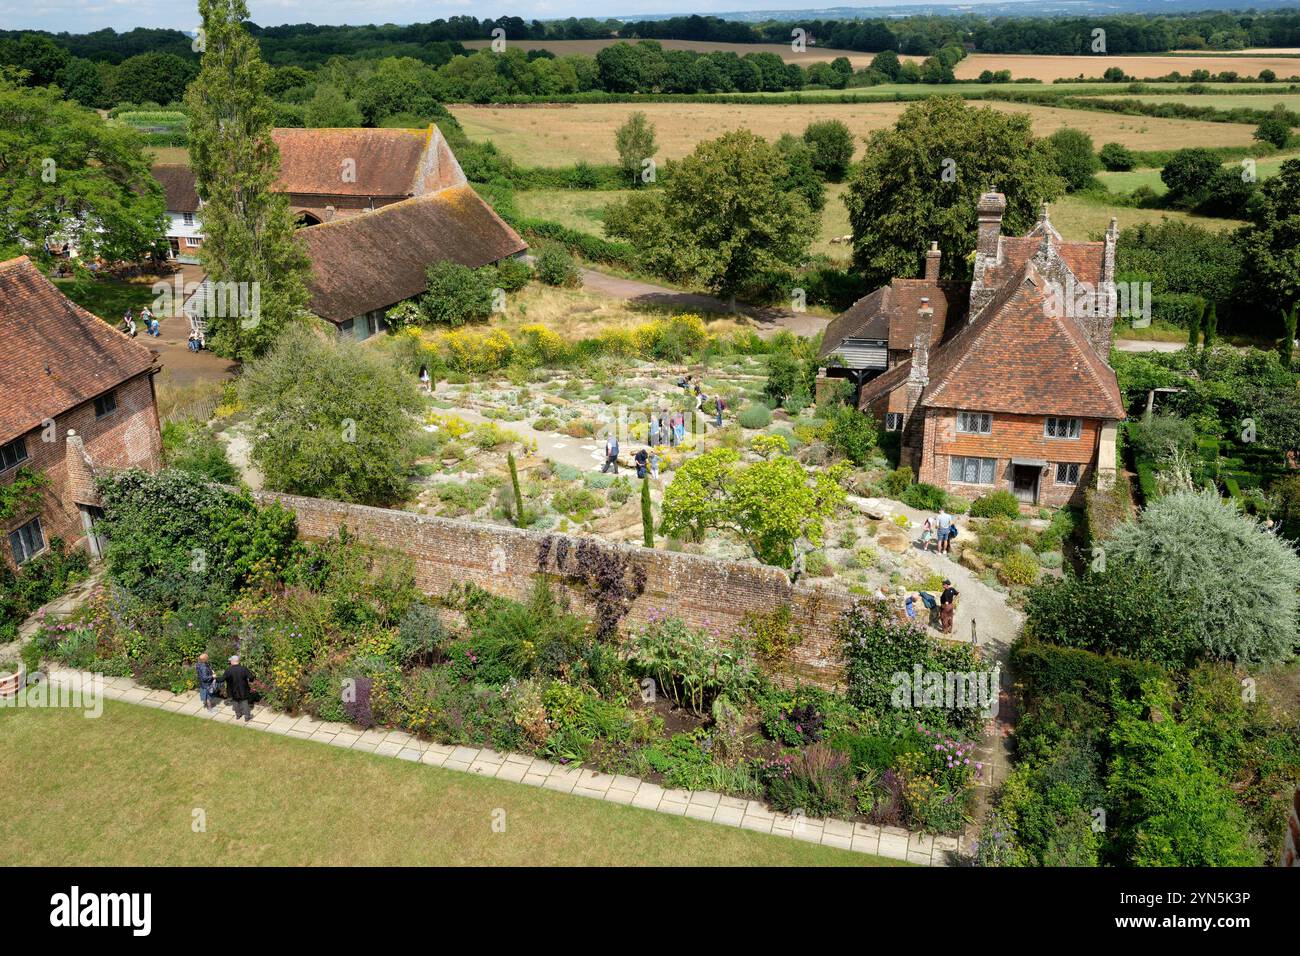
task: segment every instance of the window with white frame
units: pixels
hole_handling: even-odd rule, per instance
[[[14,467],[29,458],[24,438],[19,438],[0,446],[0,472]]]
[[[45,541],[39,517],[33,519],[9,534],[9,540],[15,563],[20,564],[24,563],[45,549]]]
[[[1045,437],[1055,439],[1078,439],[1081,434],[1081,419],[1077,418],[1046,417],[1045,422]]]
[[[1066,485],[1074,485],[1078,484],[1080,471],[1080,465],[1076,463],[1061,462],[1056,464],[1056,483]]]
[[[195,222],[195,218],[193,212],[183,212],[183,223],[187,226],[193,226]]]
[[[888,412],[885,416],[885,431],[890,432],[901,430],[903,423],[903,417],[902,413],[892,412]]]
[[[191,248],[200,246],[200,240],[196,238],[186,237],[185,240],[186,246]]]
[[[958,414],[957,429],[958,433],[977,434],[989,434],[991,430],[991,413],[961,412]]]
[[[956,456],[950,459],[950,481],[968,484],[993,485],[995,479],[996,459],[975,457],[966,457]]]

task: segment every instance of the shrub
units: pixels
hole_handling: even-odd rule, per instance
[[[582,282],[581,275],[572,257],[564,247],[557,245],[547,245],[539,252],[535,261],[535,269],[538,280],[552,286],[580,286]]]
[[[994,517],[999,516],[1013,519],[1019,517],[1019,506],[1017,500],[1012,492],[1005,490],[998,490],[981,496],[971,503],[969,514],[973,517]]]
[[[771,410],[765,404],[748,404],[737,415],[737,420],[741,426],[747,429],[762,429],[771,423],[772,417]]]
[[[760,771],[766,797],[774,809],[786,813],[800,811],[807,816],[845,816],[851,813],[854,805],[852,769],[846,755],[825,745],[815,744],[803,751],[766,761]]]
[[[859,466],[866,465],[871,459],[876,446],[877,436],[875,424],[868,416],[847,404],[836,407],[831,417],[826,441],[829,446]]]
[[[998,579],[1006,586],[1023,586],[1031,584],[1038,578],[1039,567],[1036,557],[1031,553],[1021,550],[1017,550],[1006,556],[997,572]]]
[[[944,490],[936,486],[924,483],[915,483],[906,488],[902,494],[901,499],[905,504],[922,511],[939,511],[946,505],[946,494]]]
[[[882,494],[888,497],[898,498],[913,481],[913,473],[910,467],[903,465],[885,475],[881,481],[881,488]]]
[[[515,292],[525,287],[531,278],[532,271],[526,262],[521,259],[507,258],[496,264],[497,278],[500,287],[507,292]]]
[[[1157,461],[1167,459],[1179,454],[1189,454],[1196,445],[1196,433],[1191,423],[1175,415],[1162,413],[1148,416],[1130,423],[1126,435],[1137,457]]]
[[[676,618],[663,618],[650,623],[629,643],[630,663],[641,673],[654,679],[660,691],[679,707],[687,707],[700,717],[709,713],[716,698],[723,697],[733,700],[743,700],[745,694],[756,686],[758,675],[755,660],[740,647],[723,647],[710,640],[703,632],[692,629]]]
[[[1103,166],[1110,171],[1127,171],[1133,169],[1136,165],[1136,158],[1132,150],[1122,144],[1111,142],[1103,145],[1099,153],[1099,158]]]
[[[420,299],[419,305],[423,321],[454,326],[486,319],[491,315],[493,302],[492,293],[498,278],[497,271],[489,267],[473,269],[450,260],[442,260],[427,268],[427,292]]]
[[[1294,653],[1300,582],[1300,558],[1290,543],[1275,535],[1261,534],[1256,520],[1242,516],[1236,502],[1225,502],[1212,492],[1178,491],[1150,503],[1136,523],[1120,525],[1105,544],[1107,560],[1128,560],[1132,566],[1149,567],[1172,601],[1186,601],[1202,654],[1247,662],[1280,662]]]

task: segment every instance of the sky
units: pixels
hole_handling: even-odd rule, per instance
[[[480,3],[468,0],[248,0],[252,20],[263,27],[289,23],[350,24],[426,22],[458,15],[472,15],[480,18],[513,15],[529,19],[550,19],[585,16],[634,18],[649,13],[707,13],[847,5],[846,0],[810,0],[804,5],[795,0],[700,0],[700,6],[691,6],[690,0],[488,0]],[[38,29],[53,32],[85,33],[108,27],[121,31],[142,27],[192,30],[197,22],[197,4],[183,0],[41,0],[37,3],[0,0],[0,29]],[[890,0],[880,5],[901,5],[909,0]],[[872,0],[858,0],[853,6],[870,6]]]

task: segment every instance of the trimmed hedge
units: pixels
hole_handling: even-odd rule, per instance
[[[1167,679],[1170,673],[1159,664],[1110,654],[1100,654],[1087,650],[1063,647],[1035,640],[1030,636],[1024,636],[1013,645],[1010,657],[1010,667],[1018,682],[1023,685],[1026,699],[1031,700],[1065,693],[1081,691],[1091,699],[1109,707],[1113,688],[1117,687],[1125,696],[1132,697],[1140,693],[1143,682],[1155,679]]]

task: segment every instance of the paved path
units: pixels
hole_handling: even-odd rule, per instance
[[[676,790],[631,776],[613,775],[579,767],[558,765],[529,755],[497,752],[489,748],[445,745],[423,740],[402,731],[379,728],[366,729],[283,713],[257,706],[250,722],[239,721],[226,703],[211,711],[204,709],[195,690],[180,694],[142,687],[129,678],[102,678],[105,699],[156,708],[188,716],[417,763],[446,770],[476,774],[659,812],[930,866],[949,866],[963,849],[957,837],[933,837],[895,827],[882,827],[840,820],[793,817],[773,811],[763,803],[713,792]],[[95,674],[53,667],[48,675],[52,683],[88,687]]]
[[[729,303],[710,295],[686,292],[642,281],[622,278],[588,268],[581,269],[584,289],[639,304],[682,310],[691,310],[714,313],[730,313]],[[829,318],[772,307],[763,307],[737,303],[738,312],[757,323],[757,334],[766,339],[785,329],[801,336],[814,336],[829,324]]]
[[[1114,346],[1118,351],[1129,352],[1177,352],[1186,346],[1186,342],[1178,342],[1147,340],[1125,340],[1121,339],[1115,341]]]

